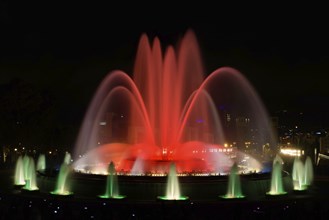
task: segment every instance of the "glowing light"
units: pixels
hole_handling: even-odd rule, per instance
[[[280,153],[285,155],[292,156],[299,156],[304,155],[304,151],[299,149],[288,148],[284,148],[280,150]]]

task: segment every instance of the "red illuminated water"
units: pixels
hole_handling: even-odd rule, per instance
[[[159,39],[155,38],[151,43],[146,35],[142,35],[139,44],[132,78],[122,71],[112,71],[101,83],[88,109],[79,134],[74,154],[76,169],[85,172],[105,172],[109,163],[113,161],[118,172],[138,174],[153,173],[163,173],[168,171],[170,162],[174,161],[180,173],[210,173],[227,172],[234,161],[246,159],[251,170],[261,170],[261,165],[250,156],[240,157],[240,147],[250,142],[248,152],[252,154],[260,154],[264,144],[273,144],[273,137],[266,112],[257,94],[249,83],[237,70],[227,67],[218,69],[205,78],[204,71],[196,38],[192,31],[188,31],[181,40],[177,48],[169,45],[163,52]],[[245,123],[238,127],[239,120]]]

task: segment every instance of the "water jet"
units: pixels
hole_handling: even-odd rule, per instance
[[[41,171],[45,171],[46,167],[46,159],[44,154],[40,154],[37,161],[37,168],[36,170],[40,172]]]
[[[240,199],[245,197],[242,193],[240,180],[240,176],[239,176],[237,164],[235,163],[232,167],[229,176],[228,187],[226,195],[222,196],[221,197],[221,198],[226,199]]]
[[[282,179],[282,159],[277,154],[276,158],[275,162],[274,160],[271,176],[271,180],[270,191],[266,193],[266,195],[271,196],[276,196],[288,194],[284,190]]]
[[[117,176],[115,169],[115,166],[113,162],[111,162],[108,167],[108,172],[106,184],[106,190],[104,195],[100,195],[99,198],[106,199],[123,199],[127,196],[125,196],[119,194],[119,190]]]
[[[31,157],[27,157],[27,164],[26,173],[27,171],[25,182],[26,182],[25,186],[22,187],[23,190],[32,191],[37,191],[40,189],[37,187],[36,176],[35,166],[34,159]]]
[[[181,196],[180,187],[179,181],[177,176],[176,167],[174,163],[171,163],[169,173],[167,178],[166,195],[164,196],[158,196],[158,199],[161,200],[187,200],[190,198],[186,196]]]
[[[26,184],[25,180],[24,171],[24,166],[22,156],[19,156],[16,162],[15,174],[14,181],[14,185],[18,187],[21,187],[25,185]]]
[[[63,163],[60,168],[59,173],[57,179],[55,190],[50,192],[50,194],[54,195],[63,196],[71,196],[74,194],[69,189],[68,177],[71,171],[71,169],[69,165],[65,163]]]

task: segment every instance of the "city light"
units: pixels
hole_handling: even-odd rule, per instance
[[[285,155],[292,156],[299,156],[304,155],[304,151],[300,149],[286,148],[284,148],[280,150],[280,154],[281,153]]]

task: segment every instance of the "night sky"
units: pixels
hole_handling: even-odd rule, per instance
[[[131,74],[138,42],[140,35],[145,32],[151,37],[158,36],[164,45],[175,44],[188,28],[194,29],[198,39],[207,74],[222,66],[231,66],[242,72],[254,86],[272,115],[283,109],[290,109],[296,111],[312,111],[328,120],[329,104],[329,36],[327,32],[326,15],[316,9],[312,9],[295,14],[288,10],[284,15],[279,11],[275,11],[268,15],[269,8],[256,14],[251,11],[237,10],[233,8],[221,8],[217,10],[194,7],[190,9],[184,8],[174,10],[174,4],[160,9],[163,5],[153,6],[153,10],[139,9],[133,6],[119,7],[112,5],[81,4],[49,5],[30,4],[17,6],[9,1],[0,1],[0,23],[1,27],[0,44],[0,84],[5,84],[14,79],[20,79],[46,90],[56,99],[60,117],[68,123],[80,124],[90,100],[98,85],[109,71],[119,69]]]

